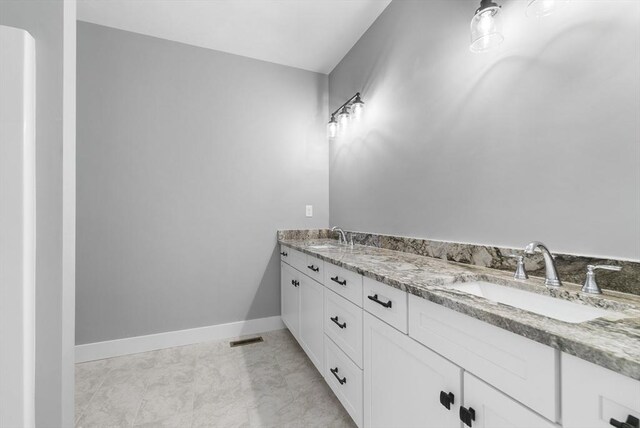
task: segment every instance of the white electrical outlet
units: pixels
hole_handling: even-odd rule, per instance
[[[306,217],[313,217],[313,206],[311,205],[306,205]]]

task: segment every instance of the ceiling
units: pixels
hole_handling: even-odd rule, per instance
[[[392,0],[78,0],[78,20],[225,52],[327,74],[333,69]]]

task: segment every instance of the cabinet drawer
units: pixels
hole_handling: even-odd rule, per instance
[[[280,245],[280,255],[281,261],[289,263],[291,249],[290,248],[283,245]]]
[[[332,264],[326,262],[325,267],[325,275],[324,282],[325,286],[348,300],[361,307],[362,307],[362,285],[363,277],[356,273]]]
[[[467,372],[464,372],[464,408],[473,410],[475,414],[471,425],[475,428],[558,428],[558,425],[552,423],[531,410],[488,385]]]
[[[288,255],[284,256],[281,253],[281,260],[285,262],[291,266],[299,271],[303,272],[306,266],[306,261],[307,255],[301,252],[285,246],[286,247],[281,247],[283,251]]]
[[[409,295],[409,335],[433,350],[549,419],[553,421],[558,421],[558,382],[557,371],[558,351],[552,348],[465,315],[418,297]]]
[[[363,405],[363,375],[362,370],[357,367],[353,361],[337,347],[329,337],[325,336],[325,370],[324,377],[326,381],[358,427],[362,427]]]
[[[407,333],[407,293],[371,279],[365,277],[363,283],[363,307],[369,312],[404,333]]]
[[[640,419],[640,381],[633,379],[567,354],[562,353],[561,359],[562,363],[562,410],[563,426],[567,428],[610,428],[610,418],[624,423],[629,415]]]
[[[304,267],[301,271],[310,277],[322,284],[324,276],[324,261],[310,255],[306,255],[306,261]]]
[[[362,369],[362,334],[363,312],[361,308],[326,288],[325,293],[325,301],[324,332],[328,336]]]

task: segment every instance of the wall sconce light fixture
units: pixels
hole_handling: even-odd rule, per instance
[[[470,50],[475,53],[484,52],[499,46],[503,42],[504,38],[502,34],[502,25],[500,11],[501,6],[498,5],[491,0],[481,0],[480,6],[476,11],[471,21],[470,29],[471,33],[471,39]]]
[[[549,15],[557,10],[567,3],[567,0],[530,0],[527,7],[526,14],[529,17],[541,17]]]
[[[471,22],[471,39],[470,50],[475,53],[485,52],[498,46],[503,42],[502,27],[500,11],[501,6],[495,3],[491,0],[481,0],[479,9],[477,9]],[[559,9],[571,0],[529,0],[527,6],[526,15],[530,17],[541,17],[549,15]]]
[[[338,133],[338,127],[342,132],[347,127],[349,122],[352,118],[358,120],[361,116],[364,109],[364,103],[361,99],[359,91],[342,105],[333,112],[327,126],[328,137],[332,139],[336,137]],[[335,119],[337,114],[337,120]]]

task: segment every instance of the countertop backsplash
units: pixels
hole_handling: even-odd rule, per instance
[[[508,271],[515,271],[516,260],[507,256],[511,254],[522,254],[522,249],[459,243],[359,232],[344,231],[353,236],[354,244],[365,245],[451,261]],[[608,271],[598,271],[597,276],[598,283],[601,288],[626,293],[640,295],[640,262],[554,253],[557,270],[561,280],[578,284],[584,283],[588,264],[604,264],[621,266],[622,270],[618,272]],[[277,238],[281,240],[337,239],[339,234],[327,229],[311,229],[309,230],[279,230]],[[525,257],[525,267],[529,276],[545,277],[544,261],[541,253]]]

